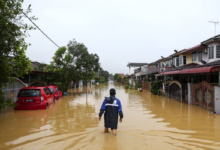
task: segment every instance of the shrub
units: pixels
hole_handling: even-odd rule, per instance
[[[146,77],[144,77],[144,82],[147,83],[148,81]]]
[[[129,87],[128,83],[127,85],[126,83],[125,88],[128,89]]]
[[[156,81],[154,81],[151,86],[151,93],[154,93],[152,94],[157,95],[160,88],[158,82]]]
[[[135,89],[140,88],[143,86],[138,82],[136,82],[135,85]]]

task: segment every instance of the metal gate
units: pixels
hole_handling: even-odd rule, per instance
[[[168,97],[169,97],[169,83],[172,81],[168,81],[164,84],[165,88],[165,96]]]
[[[14,78],[14,82],[8,83],[8,85],[4,88],[2,90],[5,96],[6,100],[10,99],[15,102],[16,102],[17,96],[18,93],[20,89],[27,86],[28,85],[22,82],[22,81],[17,78]]]
[[[214,86],[211,85],[205,81],[203,81],[197,84],[193,85],[192,86],[192,102],[194,105],[198,105],[206,109],[212,110],[213,112],[214,108]]]
[[[181,82],[175,81],[169,81],[165,83],[165,96],[169,97],[170,98],[175,100],[183,102],[182,101],[182,87],[180,83]]]
[[[182,100],[187,103],[188,103],[188,88],[187,84],[182,84]]]

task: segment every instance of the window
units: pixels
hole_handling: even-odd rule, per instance
[[[44,88],[45,94],[48,95],[50,94],[47,88]]]
[[[183,64],[186,64],[187,62],[187,57],[185,56],[183,56]]]
[[[54,89],[53,88],[49,88],[51,94],[54,94]]]
[[[160,67],[160,63],[158,63],[158,67]]]
[[[37,97],[41,96],[41,94],[40,89],[24,89],[20,91],[19,96],[20,97]]]
[[[216,58],[220,58],[220,46],[216,46]]]
[[[169,66],[170,68],[173,62],[171,58]]]
[[[169,67],[170,65],[170,61],[167,61],[166,63],[166,67]]]
[[[194,52],[192,52],[192,62],[196,61],[196,51]]]
[[[176,65],[175,62],[176,64],[175,58],[173,58],[173,62],[172,65],[176,66]]]
[[[211,48],[210,46],[208,51],[209,55],[209,59],[213,59],[214,57],[214,50],[213,45]]]
[[[179,66],[179,57],[176,57],[176,66]]]
[[[201,50],[198,54],[198,62],[201,62],[202,58],[202,52]]]
[[[182,61],[183,57],[181,55],[179,58],[179,65],[181,66],[182,65]]]

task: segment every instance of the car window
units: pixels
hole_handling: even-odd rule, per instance
[[[50,93],[53,94],[54,94],[54,89],[53,88],[49,88]]]
[[[50,94],[47,88],[44,88],[45,94],[48,95]]]
[[[40,89],[22,89],[19,94],[19,97],[37,97],[41,96],[41,94]]]
[[[58,92],[58,88],[56,88],[56,92]]]

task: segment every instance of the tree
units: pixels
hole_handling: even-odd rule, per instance
[[[57,75],[56,81],[59,82],[59,86],[62,91],[67,91],[68,85],[71,81],[78,81],[83,80],[87,82],[94,78],[97,71],[99,70],[100,66],[99,62],[99,58],[97,54],[90,54],[84,44],[80,43],[79,43],[74,39],[68,43],[67,48],[65,46],[58,49],[55,53],[53,60],[48,68],[49,69]]]
[[[101,68],[99,72],[100,72],[100,80],[103,76],[103,80],[101,80],[102,82],[101,83],[107,82],[109,77],[109,72],[104,70]]]
[[[117,80],[119,76],[120,75],[116,73],[114,76],[114,80],[117,81]]]
[[[30,4],[26,11],[22,9],[22,4],[23,0],[0,0],[0,35],[0,45],[1,49],[0,56],[0,68],[1,72],[3,72],[0,76],[0,109],[3,109],[6,105],[10,105],[5,100],[4,95],[1,89],[9,82],[13,80],[12,75],[19,77],[23,77],[21,76],[26,73],[31,69],[30,65],[31,63],[27,57],[26,58],[25,52],[28,46],[28,45],[25,41],[25,37],[28,36],[28,31],[31,30],[35,29],[33,26],[23,22],[22,20],[25,16],[23,15],[23,11],[27,16],[31,11]],[[33,20],[38,19],[33,16],[34,17],[29,17]]]

